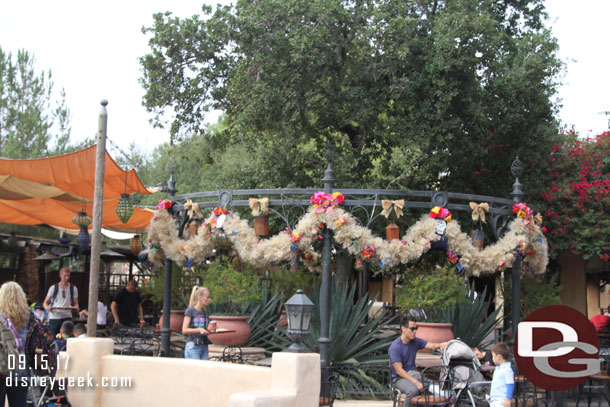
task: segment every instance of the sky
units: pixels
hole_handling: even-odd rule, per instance
[[[52,70],[55,91],[65,89],[67,105],[71,109],[72,142],[96,136],[101,99],[107,99],[109,149],[117,146],[128,154],[130,144],[134,141],[140,150],[150,152],[158,145],[169,140],[168,130],[153,128],[149,122],[151,116],[142,105],[143,90],[138,81],[141,75],[138,58],[148,53],[147,37],[141,33],[141,26],[152,26],[152,14],[158,12],[169,11],[182,18],[201,12],[202,0],[147,0],[91,2],[79,0],[0,1],[0,48],[15,54],[20,49],[25,49],[35,56],[37,70]],[[609,118],[601,113],[610,110],[610,83],[606,69],[610,64],[610,54],[607,50],[606,18],[610,13],[610,0],[547,0],[546,5],[550,18],[547,23],[560,44],[559,56],[568,66],[558,96],[564,104],[559,116],[562,125],[573,127],[583,135],[593,135],[608,129]],[[217,112],[209,115],[207,122],[215,122],[218,116]],[[217,4],[218,0],[205,0],[209,4]]]

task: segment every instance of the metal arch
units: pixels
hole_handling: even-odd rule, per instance
[[[381,204],[380,197],[405,200],[405,209],[428,209],[434,206],[443,206],[452,211],[467,212],[471,210],[467,201],[486,202],[490,204],[489,216],[495,237],[498,238],[505,230],[509,219],[505,219],[512,214],[510,207],[513,203],[510,199],[482,195],[455,193],[444,191],[428,191],[414,190],[410,191],[394,190],[360,189],[334,189],[334,191],[343,193],[346,197],[343,207],[356,218],[360,225],[368,227],[378,220],[381,214],[376,210]],[[248,200],[235,200],[235,196],[255,196],[266,195],[271,196],[269,204],[270,211],[279,216],[288,227],[294,228],[300,218],[306,211],[310,201],[305,197],[314,193],[316,189],[300,188],[284,188],[286,189],[218,190],[178,195],[173,198],[179,201],[196,198],[211,199],[197,203],[201,209],[212,208],[217,206],[232,207],[248,207]],[[179,203],[175,206],[175,210],[183,213],[183,205]],[[186,217],[182,217],[180,227],[184,227]]]
[[[291,229],[294,229],[299,220],[306,212],[306,207],[302,205],[291,205],[286,203],[284,199],[282,199],[283,202],[281,206],[281,213],[277,210],[270,206],[269,209],[270,212],[274,213],[281,218],[285,225]],[[301,215],[291,213],[297,210],[301,210]],[[291,221],[292,218],[295,221]]]
[[[362,190],[364,194],[368,195],[364,198],[364,203],[362,199],[353,199],[354,203],[351,205],[350,200],[346,200],[343,205],[348,213],[352,214],[357,220],[360,225],[367,227],[369,226],[378,218],[379,214],[375,215],[379,194],[375,193],[371,194],[370,195],[368,190]],[[357,214],[360,211],[364,212],[364,217],[366,220],[365,224]],[[352,193],[346,196],[356,198],[355,194]],[[369,213],[368,207],[373,206]],[[350,207],[350,210],[346,209]]]
[[[509,210],[507,205],[504,205],[498,208],[493,208],[498,210],[498,212],[492,212],[493,204],[490,204],[491,220],[492,229],[494,233],[495,238],[498,239],[504,234],[508,226],[510,219],[508,215],[513,212]]]
[[[471,207],[459,201],[486,201],[490,203],[490,213],[494,234],[498,237],[507,223],[506,216],[512,213],[507,208],[522,198],[523,192],[517,178],[513,185],[512,200],[480,195],[452,193],[444,191],[416,191],[361,189],[340,189],[334,188],[335,179],[330,161],[322,180],[326,194],[335,191],[356,197],[364,197],[364,199],[344,200],[343,207],[350,207],[352,214],[362,210],[366,216],[366,225],[369,226],[380,215],[375,215],[379,196],[395,197],[406,200],[406,208],[415,208],[428,209],[435,205],[445,206],[449,209],[464,212],[469,211]],[[217,198],[216,202],[210,200],[198,205],[202,207],[213,207],[220,203],[224,206],[248,206],[248,200],[233,201],[233,196],[246,196],[265,195],[280,196],[280,199],[270,199],[270,208],[276,206],[282,207],[282,212],[272,209],[290,226],[290,209],[286,210],[287,205],[296,207],[309,205],[309,200],[301,199],[288,200],[286,195],[311,195],[318,189],[270,189],[248,190],[225,190],[204,192],[175,196],[175,187],[172,174],[168,183],[168,198],[173,201],[197,198]],[[329,228],[325,228],[324,233],[322,255],[322,279],[320,291],[321,302],[320,306],[321,326],[318,342],[322,367],[327,367],[330,362],[329,358],[331,341],[329,328],[330,318],[330,271],[332,234]],[[171,260],[166,259],[165,264],[164,309],[162,340],[164,354],[169,355],[169,310],[171,295]],[[513,334],[514,336],[519,319],[519,277],[521,262],[519,258],[514,264],[512,273],[513,277]]]

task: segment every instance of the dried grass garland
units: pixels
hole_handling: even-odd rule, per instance
[[[262,239],[254,233],[254,229],[236,213],[229,213],[221,229],[199,228],[197,235],[187,240],[178,238],[176,221],[164,210],[157,210],[151,222],[149,233],[150,252],[149,257],[152,261],[162,262],[165,256],[181,264],[191,261],[197,265],[213,255],[220,239],[228,239],[231,243],[242,261],[257,267],[263,267],[271,263],[293,260],[298,251],[305,256],[305,264],[312,270],[319,269],[319,254],[314,252],[313,244],[322,232],[319,225],[324,224],[333,231],[334,240],[352,254],[357,255],[367,246],[375,247],[375,256],[380,265],[390,267],[415,261],[430,249],[431,243],[441,238],[436,233],[436,221],[425,214],[406,232],[402,239],[389,242],[373,234],[369,229],[362,227],[350,213],[340,208],[335,208],[333,212],[314,213],[314,208],[310,208],[291,233],[298,233],[300,240],[292,243],[290,233],[282,232],[268,239]],[[517,218],[509,225],[507,233],[497,242],[480,250],[472,244],[470,237],[462,231],[458,222],[454,220],[448,223],[445,233],[448,239],[449,250],[460,257],[460,262],[467,275],[489,274],[505,267],[512,267],[517,255],[525,255],[524,261],[528,262],[530,270],[536,273],[545,272],[548,259],[547,243],[538,226]]]

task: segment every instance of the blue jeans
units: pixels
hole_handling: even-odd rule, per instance
[[[27,403],[28,386],[21,386],[20,375],[11,374],[11,376],[3,377],[5,376],[0,376],[0,405],[4,406],[5,402],[5,398],[7,398],[9,407],[26,407]]]
[[[185,346],[184,355],[185,353],[185,358],[190,359],[208,360],[209,355],[208,346],[207,344],[198,346],[195,345],[193,341],[188,341]]]

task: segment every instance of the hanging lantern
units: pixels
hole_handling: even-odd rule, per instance
[[[142,248],[142,243],[139,235],[136,234],[130,241],[130,246],[131,252],[135,255],[133,256],[138,256]]]
[[[472,242],[475,247],[480,251],[482,250],[484,241],[484,232],[481,230],[473,230],[471,233]]]
[[[116,208],[116,213],[119,218],[123,223],[127,223],[130,218],[133,214],[134,210],[129,198],[129,194],[123,193],[122,192],[120,200]]]
[[[400,233],[399,228],[393,221],[387,226],[386,227],[386,239],[389,243],[390,242],[395,239],[399,240],[399,235]]]
[[[269,219],[268,215],[259,215],[261,216],[256,216],[254,219],[254,224],[255,234],[258,236],[265,236],[269,234],[269,225],[268,221]]]
[[[73,217],[72,222],[81,228],[85,228],[91,224],[92,223],[92,219],[84,211],[80,211],[77,215]]]
[[[86,227],[81,227],[80,231],[77,237],[77,242],[80,250],[85,250],[90,246],[91,240],[88,231]]]
[[[192,239],[197,235],[200,224],[201,223],[197,220],[192,220],[189,225],[189,239]]]
[[[63,244],[67,244],[71,243],[71,239],[62,232],[61,233],[59,239],[58,238],[59,243]]]

